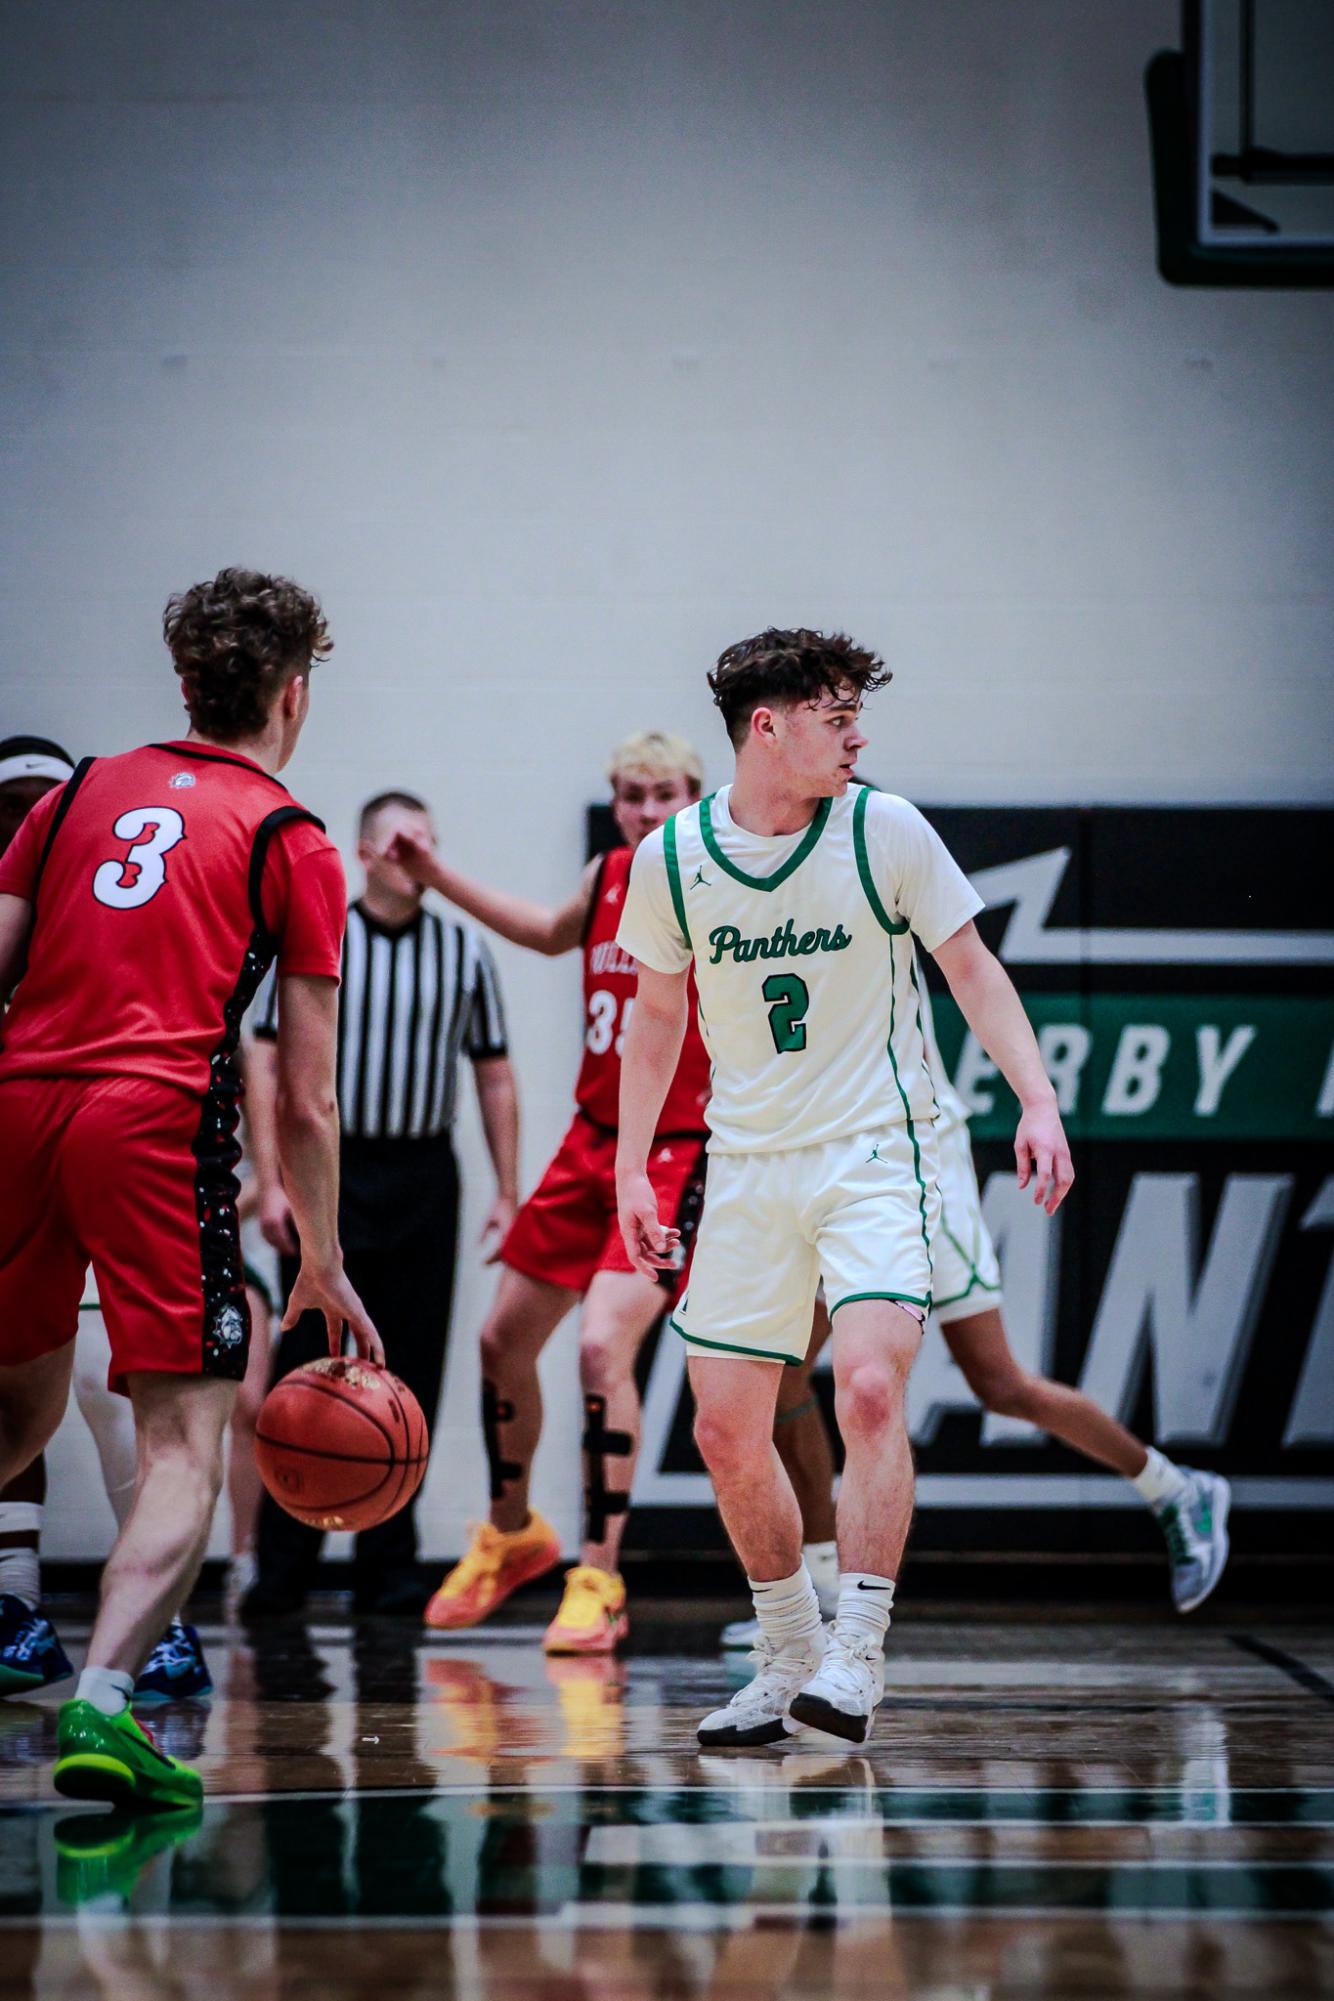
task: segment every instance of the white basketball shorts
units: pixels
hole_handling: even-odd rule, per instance
[[[816,1145],[773,1152],[709,1155],[702,1217],[686,1293],[670,1322],[695,1355],[742,1355],[795,1364],[806,1358],[814,1303],[822,1274],[831,1315],[857,1299],[900,1301],[926,1315],[932,1294],[931,1245],[940,1225],[934,1133],[931,1125],[897,1125]]]
[[[940,1219],[932,1244],[934,1271],[933,1308],[942,1325],[1001,1306],[1000,1272],[994,1246],[984,1221],[967,1125],[961,1123],[936,1135],[940,1197]]]

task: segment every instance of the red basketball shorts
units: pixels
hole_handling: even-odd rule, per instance
[[[615,1181],[616,1135],[577,1114],[536,1189],[518,1212],[501,1250],[501,1261],[525,1275],[584,1294],[598,1271],[628,1272],[634,1269],[625,1250],[618,1223]],[[660,1221],[681,1231],[681,1268],[660,1275],[665,1307],[675,1303],[683,1287],[702,1203],[705,1169],[705,1142],[702,1134],[656,1140],[648,1158],[648,1175],[658,1199]]]
[[[111,1350],[109,1387],[123,1392],[130,1372],[200,1374],[240,1380],[245,1371],[250,1331],[235,1205],[235,1147],[230,1109],[206,1117],[204,1102],[179,1088],[139,1077],[23,1078],[0,1082],[0,1365],[22,1364],[74,1340],[86,1270],[92,1264]]]

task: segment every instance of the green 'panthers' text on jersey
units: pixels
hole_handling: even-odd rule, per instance
[[[937,1107],[926,1057],[912,935],[933,951],[976,914],[982,902],[922,814],[902,798],[856,785],[842,799],[823,801],[810,825],[796,835],[758,836],[731,820],[728,787],[684,811],[643,842],[635,856],[617,942],[644,965],[667,974],[681,973],[695,960],[701,1029],[714,1066],[708,1117],[713,1152],[740,1153],[804,1147],[890,1124],[935,1119]]]

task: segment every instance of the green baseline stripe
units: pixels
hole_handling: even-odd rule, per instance
[[[664,854],[674,910],[686,949],[693,952],[693,945],[689,929],[682,890],[676,840],[675,816],[671,816],[664,824]]]
[[[891,936],[899,935],[910,929],[907,920],[896,920],[890,917],[877,891],[870,868],[865,833],[865,814],[871,788],[863,788],[858,793],[853,812],[853,839],[857,868],[866,897],[879,924]]]
[[[829,1307],[830,1318],[845,1305],[856,1302],[872,1300],[907,1303],[919,1306],[928,1313],[933,1303],[930,1297],[924,1298],[899,1292],[862,1292],[845,1296]]]
[[[799,1366],[804,1357],[796,1358],[772,1352],[745,1347],[735,1344],[713,1341],[688,1333],[673,1316],[669,1315],[669,1325],[687,1343],[726,1353],[774,1361],[789,1366]]]
[[[733,878],[749,888],[768,893],[783,883],[808,856],[818,841],[829,818],[832,802],[828,798],[821,800],[801,842],[784,863],[768,877],[754,877],[733,863],[719,846],[712,824],[711,801],[713,794],[700,801],[700,830],[705,847],[717,865]]]

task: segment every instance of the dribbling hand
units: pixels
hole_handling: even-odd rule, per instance
[[[283,1331],[289,1330],[306,1310],[322,1312],[326,1322],[330,1355],[337,1357],[342,1351],[345,1325],[352,1335],[358,1355],[366,1361],[382,1368],[386,1363],[383,1344],[359,1297],[347,1278],[341,1264],[321,1273],[311,1270],[303,1263],[291,1292],[281,1325]]]
[[[646,1173],[629,1176],[618,1190],[618,1218],[627,1255],[635,1269],[651,1280],[656,1280],[661,1272],[675,1268],[680,1230],[661,1224],[656,1195]]]

